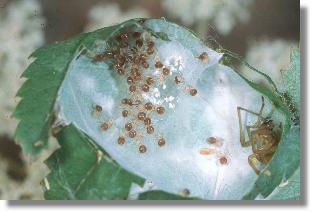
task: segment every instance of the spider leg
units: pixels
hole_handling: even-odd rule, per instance
[[[239,121],[240,135],[240,141],[242,146],[245,147],[250,146],[252,143],[252,141],[246,141],[244,132],[243,131],[243,127],[241,113],[242,110],[253,115],[257,116],[258,118],[256,123],[252,125],[246,127],[249,138],[250,140],[251,136],[250,128],[255,128],[259,127],[261,120],[262,122],[265,118],[262,115],[264,107],[264,98],[262,95],[261,100],[262,102],[261,107],[259,113],[257,113],[248,109],[240,107],[237,107],[237,112]]]
[[[245,108],[239,107],[237,107],[237,109],[239,112],[239,114],[241,110],[242,112],[242,110],[246,112],[254,115],[258,117],[256,124],[250,126],[259,125],[260,121],[262,121],[266,119],[262,116],[263,106],[262,104],[260,111],[260,113],[257,113]]]
[[[246,130],[249,137],[250,141],[249,140],[251,147],[252,145],[252,150],[256,149],[256,145],[253,139],[252,140],[251,131],[250,129],[253,128],[258,128],[258,124],[256,122],[256,124],[248,126],[247,124],[246,129]]]
[[[258,117],[257,124],[260,124],[260,121],[265,119],[264,118],[262,115],[264,107],[264,98],[265,97],[261,96],[261,102],[262,102]]]
[[[237,107],[238,118],[239,120],[240,136],[240,142],[243,147],[246,147],[251,145],[250,141],[246,141],[244,131],[243,133],[243,128],[241,114],[241,107]]]
[[[259,167],[255,166],[257,165],[257,159],[255,154],[252,154],[248,156],[248,162],[249,164],[253,169],[256,173],[258,175],[259,175],[261,170],[257,168]]]
[[[248,109],[240,107],[236,107],[240,110],[242,110],[246,112],[254,115],[258,117],[257,123],[259,123],[262,119],[262,121],[266,119],[262,116],[262,115],[264,107],[264,98],[265,97],[261,96],[261,103],[262,101],[259,113],[257,113]]]
[[[262,101],[261,107],[259,113],[260,116],[262,116],[262,114],[264,107],[264,98],[265,97],[261,96],[261,103]]]

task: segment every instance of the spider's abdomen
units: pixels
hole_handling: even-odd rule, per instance
[[[270,161],[276,149],[276,148],[278,141],[275,135],[271,130],[265,129],[257,129],[259,130],[252,131],[251,135],[252,145],[252,149],[254,153],[255,153],[258,160],[263,163],[266,164]]]

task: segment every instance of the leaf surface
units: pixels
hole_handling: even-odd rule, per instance
[[[51,171],[51,173],[47,176],[47,180],[49,189],[45,193],[45,199],[68,200],[72,200],[76,199],[83,200],[127,199],[132,182],[143,186],[144,181],[143,179],[128,172],[111,159],[109,155],[100,149],[92,140],[82,133],[72,125],[69,125],[61,130],[57,135],[57,139],[61,147],[52,154],[46,162]]]
[[[300,200],[301,194],[300,190],[301,191],[300,187],[301,187],[300,181],[301,183],[300,174],[300,168],[294,172],[293,176],[292,176],[280,186],[278,187],[276,192],[272,195],[270,199],[275,200]]]
[[[152,191],[144,192],[140,194],[138,199],[141,200],[198,200],[197,198],[193,198],[185,197],[178,195],[171,194],[163,191],[157,190]]]
[[[73,39],[38,49],[30,56],[36,59],[25,71],[22,76],[27,78],[27,80],[19,90],[17,94],[21,99],[16,108],[13,116],[20,120],[20,121],[17,127],[15,137],[17,142],[21,144],[24,152],[36,155],[45,147],[46,149],[51,125],[53,119],[53,115],[52,113],[59,88],[61,85],[67,71],[68,66],[81,41],[86,36],[83,34]]]
[[[301,105],[300,84],[301,86],[300,79],[300,52],[299,48],[294,48],[292,50],[290,58],[291,58],[291,64],[290,64],[288,69],[282,71],[282,78],[285,88],[286,91],[289,95],[291,99],[294,103],[297,110],[298,111],[300,111]]]

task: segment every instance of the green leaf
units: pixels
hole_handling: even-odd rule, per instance
[[[152,190],[154,191],[149,191],[139,194],[139,200],[199,200],[198,198],[190,197],[186,197],[169,193],[159,190]]]
[[[297,110],[298,111],[300,111],[301,106],[300,93],[300,52],[299,48],[294,48],[291,53],[291,63],[288,69],[282,71],[282,78],[285,88],[286,93],[288,94],[294,103]]]
[[[284,92],[282,96],[282,98],[286,105],[287,105],[291,115],[292,122],[296,125],[298,125],[300,121],[301,100],[300,95],[300,52],[299,48],[294,48],[291,53],[291,64],[290,64],[288,69],[282,71],[282,80],[284,87]]]
[[[301,196],[300,187],[300,180],[301,182],[300,175],[300,168],[298,168],[290,178],[286,181],[281,184],[277,189],[275,193],[268,199],[275,200],[300,200],[300,194]]]
[[[72,125],[69,125],[61,130],[57,135],[57,139],[61,147],[55,152],[49,158],[46,162],[51,171],[47,178],[46,183],[49,183],[48,189],[45,193],[45,198],[50,200],[71,199],[87,200],[122,199],[127,199],[131,184],[136,183],[143,186],[144,181],[143,179],[130,173],[119,166],[116,162],[111,159],[109,155],[99,148],[94,142]]]
[[[47,146],[50,128],[53,117],[52,113],[58,90],[64,78],[69,64],[80,42],[85,37],[85,33],[73,39],[41,48],[34,52],[31,56],[35,58],[35,60],[25,71],[22,76],[27,78],[27,80],[19,90],[17,96],[22,98],[18,104],[14,113],[13,116],[21,120],[20,121],[16,130],[16,141],[21,144],[24,152],[34,154],[38,154],[41,150]]]

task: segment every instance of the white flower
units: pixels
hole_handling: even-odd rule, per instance
[[[272,40],[274,41],[264,40],[251,43],[246,55],[246,61],[259,70],[269,75],[276,84],[279,84],[281,79],[281,70],[286,68],[290,62],[290,54],[291,48],[297,45],[293,42],[282,40],[277,40]],[[259,75],[253,72],[244,65],[241,69],[242,73],[248,75],[248,77],[254,81],[259,82],[264,78]]]
[[[250,16],[248,11],[249,7],[253,2],[254,0],[194,0],[193,1],[187,0],[163,0],[163,8],[167,11],[170,16],[174,17],[178,17],[184,24],[188,25],[192,25],[196,23],[203,27],[203,23],[207,22],[207,21],[212,23],[219,33],[226,35],[230,32],[237,22],[247,22]],[[208,27],[210,24],[204,24]]]
[[[108,26],[114,25],[120,23],[129,19],[141,17],[139,18],[146,18],[150,16],[148,12],[144,9],[140,7],[137,7],[131,8],[127,11],[121,11],[117,3],[100,3],[95,5],[90,9],[88,16],[88,21],[89,19],[86,29],[86,31],[92,31],[96,29],[101,28]]]
[[[44,34],[40,25],[44,23],[44,21],[40,14],[41,9],[39,3],[35,0],[30,0],[28,1],[18,1],[10,2],[5,8],[1,8],[0,13],[0,68],[0,127],[0,134],[4,133],[13,136],[17,122],[11,118],[11,115],[14,110],[17,101],[15,98],[16,92],[23,82],[20,78],[21,75],[31,61],[28,60],[29,55],[37,48],[43,44],[44,40]]]

